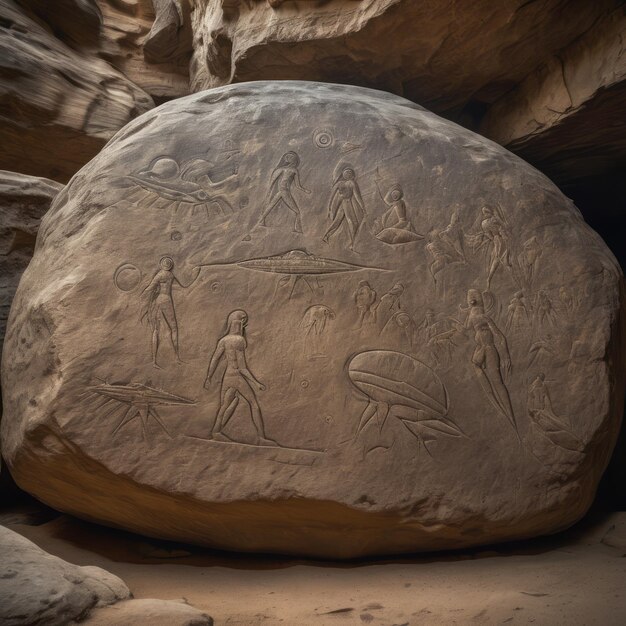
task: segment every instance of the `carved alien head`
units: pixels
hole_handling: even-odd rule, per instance
[[[242,310],[235,310],[229,314],[227,320],[228,334],[243,334],[244,329],[246,326],[248,321],[248,317],[246,312]]]

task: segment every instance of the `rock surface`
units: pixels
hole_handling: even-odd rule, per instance
[[[99,567],[89,566],[79,567],[47,553],[27,539],[7,528],[0,526],[0,599],[0,622],[5,626],[21,626],[25,624],[51,625],[61,625],[85,618],[93,608],[106,606],[130,597],[130,592],[122,580]]]
[[[49,209],[53,199],[64,186],[51,180],[0,170],[0,349],[1,353],[10,306],[22,274],[32,257],[37,233],[42,216]]]
[[[116,604],[93,612],[87,621],[88,626],[106,626],[110,625],[121,626],[147,625],[152,626],[212,626],[214,622],[209,615],[187,604],[175,601],[151,599],[135,599]]]
[[[592,26],[598,18],[617,3],[613,0],[601,0],[592,3],[585,0],[556,0],[493,2],[482,0],[469,3],[456,0],[447,3],[419,2],[412,0],[332,0],[328,2],[234,2],[230,0],[196,0],[191,18],[194,37],[190,78],[192,91],[241,81],[272,79],[320,80],[374,87],[402,95],[440,113],[458,113],[470,100],[488,105],[509,90],[547,58],[556,53]]]
[[[101,149],[113,134],[133,118],[154,106],[152,98],[102,59],[81,55],[58,39],[40,22],[24,13],[18,5],[10,0],[1,0],[0,5],[0,59],[0,141],[2,145],[0,168],[65,181]]]
[[[612,169],[619,158],[626,159],[626,121],[623,113],[626,94],[626,14],[622,6],[604,17],[580,38],[543,63],[514,89],[491,106],[481,123],[480,132],[535,163],[541,163],[543,171],[558,183],[565,184]]]
[[[257,82],[213,90],[163,105],[127,126],[60,194],[44,220],[35,257],[22,279],[11,315],[3,364],[3,454],[19,486],[57,509],[147,534],[232,549],[288,552],[333,557],[459,547],[554,532],[573,523],[586,512],[616,439],[623,400],[620,271],[610,252],[573,206],[544,176],[503,149],[401,98],[365,89],[323,84]]]

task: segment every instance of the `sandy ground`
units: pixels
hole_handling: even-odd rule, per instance
[[[32,540],[48,552],[80,565],[98,565],[123,578],[137,598],[183,599],[214,617],[216,625],[307,625],[325,626],[372,625],[532,624],[552,626],[599,625],[626,625],[626,513],[592,517],[562,535],[518,544],[445,554],[372,560],[346,563],[306,561],[282,557],[254,557],[221,553],[149,539],[60,516],[47,521],[16,513],[0,515],[0,522]],[[97,610],[99,625],[107,614]]]

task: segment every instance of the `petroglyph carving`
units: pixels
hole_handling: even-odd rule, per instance
[[[536,316],[537,323],[542,325],[547,324],[551,326],[555,326],[557,320],[556,317],[556,313],[554,309],[550,298],[545,290],[540,290],[536,296],[536,300],[534,309]]]
[[[301,215],[299,206],[293,196],[292,191],[294,184],[301,191],[310,196],[311,191],[303,187],[300,180],[299,165],[300,167],[300,157],[296,152],[290,151],[282,156],[278,164],[271,174],[268,194],[266,202],[266,207],[259,222],[260,226],[267,226],[266,220],[272,211],[279,206],[284,205],[295,215],[295,219],[293,231],[298,233],[302,233]]]
[[[507,309],[507,317],[505,327],[506,331],[512,330],[516,331],[529,326],[531,321],[529,309],[526,299],[522,291],[517,291],[511,299]]]
[[[515,419],[508,390],[505,381],[510,374],[511,364],[508,346],[506,339],[489,314],[494,304],[493,297],[488,292],[481,294],[477,289],[469,289],[467,295],[467,316],[465,328],[474,333],[475,348],[471,361],[478,380],[485,394],[491,403],[501,414],[507,418],[513,427],[517,430]],[[489,304],[484,304],[487,299]]]
[[[513,274],[510,249],[510,228],[500,207],[496,205],[492,206],[484,206],[481,210],[482,218],[480,224],[480,232],[466,236],[474,252],[484,251],[487,257],[487,289],[490,289],[491,282],[497,270],[502,267]]]
[[[333,182],[328,209],[328,215],[331,223],[323,238],[324,243],[329,243],[330,239],[343,225],[348,232],[350,241],[349,250],[354,251],[356,239],[365,216],[366,212],[360,189],[356,177],[355,171],[352,167],[346,165],[339,167],[339,173]]]
[[[429,243],[425,246],[432,258],[429,264],[429,270],[436,286],[437,284],[437,278],[440,272],[450,265],[466,262],[463,241],[463,232],[459,220],[458,209],[452,215],[449,223],[444,230],[432,229],[429,234]]]
[[[348,375],[353,385],[367,397],[368,403],[361,415],[355,434],[357,438],[376,417],[379,432],[381,432],[389,416],[398,420],[413,437],[428,450],[428,442],[435,440],[438,435],[460,436],[463,432],[447,417],[448,407],[448,397],[445,387],[437,375],[425,364],[403,353],[381,350],[363,352],[353,357],[348,364]]]
[[[376,292],[370,285],[368,281],[362,279],[359,283],[353,297],[357,309],[358,315],[357,328],[361,329],[365,326],[376,324],[376,309],[375,305],[377,298]]]
[[[539,373],[530,384],[527,394],[527,409],[531,424],[531,443],[532,451],[539,460],[545,464],[557,468],[560,464],[562,473],[568,464],[579,462],[584,454],[584,446],[578,437],[572,432],[571,427],[566,420],[555,414],[547,386],[544,373]]]
[[[399,184],[392,186],[386,194],[382,193],[378,180],[376,180],[377,189],[380,196],[388,208],[383,215],[375,220],[374,225],[374,234],[376,238],[385,243],[390,244],[402,244],[416,241],[423,238],[423,236],[415,232],[414,226],[408,217],[406,203],[404,199],[404,192]]]
[[[237,177],[238,173],[236,167],[231,175],[214,183],[209,176],[213,165],[204,159],[193,159],[181,165],[172,157],[157,157],[148,168],[126,177],[127,181],[152,195],[153,201],[148,207],[160,199],[169,201],[175,213],[181,207],[187,205],[191,207],[192,214],[197,209],[204,209],[207,217],[211,216],[211,210],[222,216],[227,215],[233,212],[232,206],[227,197],[222,193],[210,194],[207,190],[221,187],[225,183]]]
[[[242,310],[235,310],[229,314],[226,324],[227,328],[225,334],[218,342],[211,358],[204,386],[208,388],[220,362],[224,360],[226,364],[220,384],[220,404],[214,425],[212,429],[212,438],[218,441],[233,441],[222,432],[235,412],[241,399],[247,403],[253,423],[257,433],[257,445],[276,445],[275,441],[267,437],[260,407],[255,392],[265,391],[265,385],[258,381],[248,368],[246,360],[246,353],[247,343],[244,332],[248,322],[248,314]]]
[[[141,271],[134,265],[129,263],[124,263],[117,268],[114,274],[113,281],[115,285],[120,291],[127,292],[132,292],[138,287],[141,281],[142,277]]]
[[[335,312],[329,306],[316,304],[307,308],[300,323],[304,333],[305,347],[307,352],[310,352],[312,358],[324,356],[324,341],[327,324],[336,318]]]
[[[379,328],[382,331],[393,316],[402,310],[401,298],[405,290],[403,283],[398,282],[384,295],[382,296],[378,305],[376,308],[376,317]]]
[[[535,235],[524,242],[522,250],[518,256],[518,262],[525,284],[530,288],[537,273],[539,260],[542,254],[542,249]]]
[[[327,148],[331,147],[334,143],[334,139],[333,135],[331,131],[326,129],[316,129],[313,134],[313,140],[315,145],[320,148]]]
[[[162,336],[162,330],[164,323],[168,328],[171,341],[175,354],[177,363],[181,363],[179,351],[178,332],[178,325],[172,292],[173,285],[188,289],[198,278],[200,271],[198,266],[194,271],[195,275],[189,284],[183,285],[173,273],[174,262],[171,257],[165,256],[160,259],[159,268],[146,288],[141,292],[145,300],[142,310],[141,320],[147,320],[151,328],[152,361],[154,366],[160,369],[157,359]]]
[[[149,442],[149,418],[152,417],[165,433],[171,437],[170,433],[163,422],[155,407],[160,406],[192,405],[195,401],[138,383],[122,384],[111,384],[105,383],[90,388],[89,392],[106,399],[96,407],[96,411],[100,412],[106,407],[106,411],[98,416],[103,420],[113,416],[117,413],[120,418],[112,433],[114,435],[122,428],[138,417],[140,421],[144,439]]]

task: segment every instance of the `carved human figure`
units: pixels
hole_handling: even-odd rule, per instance
[[[517,291],[511,299],[507,309],[507,318],[505,326],[505,331],[510,329],[517,330],[528,325],[530,321],[530,317],[526,302],[526,299],[522,291]]]
[[[547,323],[554,326],[556,322],[556,313],[552,305],[552,303],[548,295],[544,290],[540,290],[536,297],[535,312],[536,310],[537,321],[542,324]]]
[[[503,215],[497,207],[490,207],[484,206],[482,209],[481,232],[467,236],[475,252],[485,246],[488,250],[488,264],[487,289],[489,289],[494,275],[497,270],[501,266],[512,272],[512,266],[510,256],[510,237],[509,230]]]
[[[457,207],[453,212],[449,224],[440,232],[439,237],[441,241],[449,246],[458,256],[458,260],[465,261],[465,255],[463,243],[463,230],[459,218],[460,209]]]
[[[376,291],[370,285],[368,281],[362,279],[359,283],[353,297],[355,302],[358,313],[358,319],[357,328],[361,329],[364,325],[374,324],[376,320],[376,315],[375,304],[377,297]]]
[[[266,209],[264,211],[259,222],[262,226],[266,226],[266,219],[273,210],[282,203],[291,211],[295,214],[294,232],[302,233],[301,215],[299,207],[292,193],[292,188],[294,184],[299,189],[305,193],[310,195],[310,190],[306,189],[301,185],[299,171],[300,159],[297,153],[290,151],[283,155],[278,164],[271,175]]]
[[[553,409],[551,399],[546,384],[544,373],[539,373],[528,388],[527,397],[527,408],[528,414],[532,421],[551,442],[562,448],[575,452],[581,452],[583,447],[580,441],[571,431],[570,425],[562,418],[556,415]]]
[[[163,323],[167,324],[177,363],[181,363],[179,352],[178,333],[178,325],[172,293],[172,287],[176,285],[183,288],[187,288],[193,284],[199,275],[200,267],[195,268],[195,276],[188,285],[183,285],[173,273],[174,263],[172,257],[166,256],[160,259],[159,268],[146,288],[142,291],[142,296],[147,297],[142,310],[141,320],[147,319],[152,331],[152,361],[154,367],[161,369],[157,361]]]
[[[385,327],[390,318],[402,309],[400,298],[404,292],[404,283],[398,282],[384,295],[381,298],[376,310],[376,319],[381,330]]]
[[[388,244],[400,244],[412,242],[424,238],[415,231],[414,227],[409,219],[404,194],[402,187],[398,183],[394,186],[383,196],[377,181],[378,192],[387,207],[383,215],[375,220],[373,232],[376,238]]]
[[[220,404],[217,415],[212,431],[212,438],[219,441],[233,441],[222,432],[234,413],[241,399],[248,404],[252,420],[257,433],[259,445],[273,445],[277,443],[266,436],[260,407],[254,391],[265,391],[265,386],[257,380],[247,366],[246,357],[247,342],[245,336],[245,330],[248,320],[247,312],[241,310],[235,310],[228,315],[226,334],[219,340],[211,359],[204,385],[207,389],[222,358],[227,363],[220,385]]]
[[[559,299],[564,310],[568,313],[572,313],[578,305],[578,304],[571,289],[566,286],[562,286],[559,290]]]
[[[474,288],[467,291],[468,313],[465,328],[474,332],[475,349],[471,359],[476,375],[483,390],[495,408],[509,420],[513,427],[517,428],[509,394],[505,382],[511,370],[510,356],[506,339],[486,310],[483,294]]]
[[[437,284],[437,276],[448,264],[464,262],[464,256],[453,246],[454,240],[452,234],[448,232],[444,238],[443,233],[445,232],[434,228],[429,234],[429,242],[426,246],[426,250],[431,254],[432,260],[429,264],[429,270],[436,286]]]
[[[323,238],[324,243],[329,243],[330,239],[345,222],[350,240],[349,250],[354,250],[355,242],[361,225],[366,214],[364,204],[354,169],[344,166],[339,176],[334,182],[332,187],[328,210],[328,215],[331,220],[331,224]]]
[[[526,285],[530,287],[537,272],[538,262],[542,254],[542,249],[535,235],[524,242],[522,251],[518,256],[518,262],[523,274]]]

